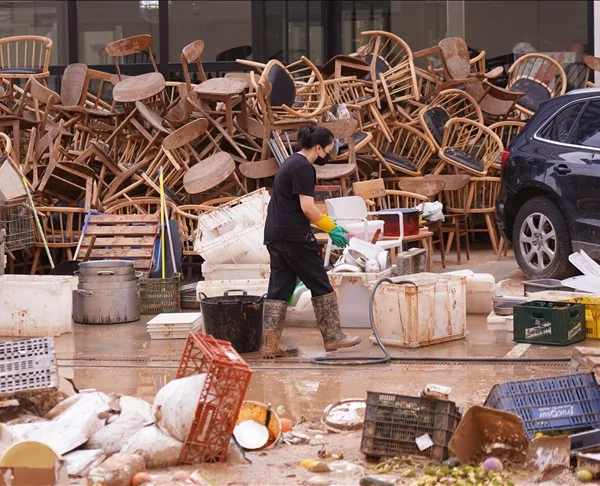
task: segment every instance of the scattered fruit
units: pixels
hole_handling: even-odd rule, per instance
[[[488,471],[501,472],[503,469],[503,465],[501,461],[497,458],[493,457],[489,457],[483,464],[483,468],[486,472]]]
[[[139,486],[146,483],[150,483],[152,480],[149,474],[145,472],[139,472],[141,473],[137,473],[132,479],[131,482],[131,486]]]
[[[591,472],[587,470],[583,469],[578,471],[577,470],[576,476],[579,481],[584,482],[588,482],[592,481],[593,477]]]
[[[280,419],[281,425],[281,430],[283,433],[292,431],[293,425],[292,420],[286,418],[282,418]]]

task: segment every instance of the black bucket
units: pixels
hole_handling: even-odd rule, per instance
[[[203,293],[200,302],[205,332],[217,339],[229,341],[238,353],[248,353],[260,351],[262,343],[263,328],[262,324],[263,314],[263,297],[253,296],[248,296],[246,291],[234,290],[225,291],[223,296],[207,298]],[[242,295],[228,295],[233,292],[242,292]]]

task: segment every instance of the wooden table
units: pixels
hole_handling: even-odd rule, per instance
[[[132,77],[127,77],[116,83],[113,89],[113,99],[118,102],[123,103],[132,103],[152,97],[160,93],[165,88],[166,84],[165,80],[162,74],[155,72]]]
[[[199,98],[206,100],[219,101],[225,103],[226,113],[227,132],[230,136],[233,135],[233,116],[232,112],[233,98],[240,95],[242,96],[241,102],[242,118],[246,118],[245,90],[247,85],[245,81],[239,79],[228,77],[230,78],[213,78],[203,82],[199,85],[194,87],[194,91],[197,93]]]
[[[184,187],[187,193],[193,195],[205,192],[215,187],[223,182],[234,173],[236,168],[234,160],[229,153],[223,152],[219,152],[203,160],[192,167],[186,172],[183,178]]]

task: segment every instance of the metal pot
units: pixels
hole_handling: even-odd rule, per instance
[[[93,261],[83,262],[79,264],[79,276],[86,276],[97,275],[97,272],[101,271],[112,272],[113,275],[129,275],[133,276],[135,272],[134,267],[134,262],[123,260],[102,260],[100,261]]]
[[[73,292],[73,320],[78,323],[91,324],[112,324],[129,322],[138,320],[140,316],[140,310],[137,284],[137,280],[123,282],[80,283],[78,289]]]
[[[102,283],[111,283],[113,286],[115,283],[126,282],[137,282],[137,279],[143,276],[143,272],[138,271],[130,274],[115,275],[113,271],[109,270],[98,270],[95,275],[78,275],[76,271],[75,274],[79,276],[79,284]]]

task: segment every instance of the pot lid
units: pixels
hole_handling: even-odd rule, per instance
[[[269,433],[267,427],[253,420],[247,420],[238,424],[237,424],[234,430],[234,434],[235,438],[242,448],[249,450],[256,450],[266,445],[269,439]]]
[[[79,268],[99,269],[116,268],[123,268],[130,267],[133,272],[134,265],[134,261],[122,260],[100,260],[96,261],[79,262]]]

